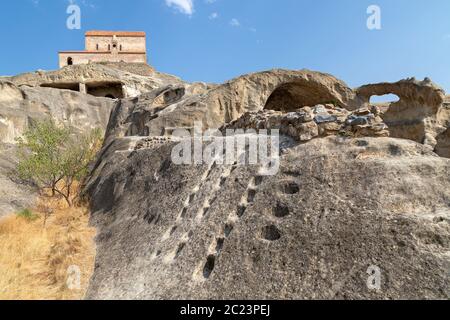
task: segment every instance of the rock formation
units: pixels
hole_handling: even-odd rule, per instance
[[[299,142],[307,142],[315,138],[331,136],[359,137],[364,136],[385,137],[389,136],[388,128],[381,118],[379,109],[374,106],[371,110],[364,108],[350,112],[344,109],[330,105],[318,105],[313,108],[309,107],[304,107],[296,111],[287,113],[279,112],[271,110],[266,110],[255,113],[246,113],[239,119],[228,124],[222,129],[225,133],[227,129],[279,129],[282,134],[290,137]]]
[[[370,114],[372,106],[369,102],[371,96],[393,93],[400,97],[400,101],[379,107],[376,116],[387,125],[391,137],[408,139],[425,144],[440,153],[441,148],[437,146],[437,137],[446,131],[450,117],[447,104],[443,102],[445,98],[444,91],[427,79],[421,82],[414,79],[403,80],[396,83],[371,84],[352,90],[346,84],[330,75],[306,70],[298,71],[275,70],[242,76],[221,85],[187,84],[168,85],[136,98],[125,99],[117,103],[113,113],[114,117],[109,126],[116,134],[125,135],[130,130],[136,135],[170,135],[171,128],[192,127],[196,121],[202,122],[205,128],[218,128],[223,125],[239,119],[243,114],[269,110],[287,112],[298,110],[304,107],[314,107],[318,105],[332,105],[343,110],[367,110]],[[165,101],[165,95],[173,95],[171,101]],[[134,117],[128,117],[129,112]]]
[[[374,95],[382,95],[392,93],[398,95],[400,100],[387,106],[386,111],[383,115],[383,119],[388,126],[392,137],[408,139],[436,147],[436,136],[446,130],[439,124],[438,113],[443,106],[445,95],[444,91],[427,79],[423,81],[418,81],[413,78],[400,81],[396,83],[385,83],[365,85],[356,90],[358,97],[361,98],[364,104],[368,106],[370,97]]]
[[[421,81],[409,79],[393,83],[372,84],[353,89],[331,75],[305,70],[298,71],[276,70],[245,75],[222,84],[188,83],[174,77],[158,73],[145,66],[120,64],[73,66],[54,72],[41,72],[3,79],[0,95],[0,129],[2,141],[11,143],[35,116],[46,114],[82,130],[97,124],[106,128],[105,142],[83,191],[91,204],[93,224],[98,228],[96,264],[87,299],[319,299],[379,298],[383,299],[450,298],[450,135],[450,101],[442,90],[428,79]],[[201,122],[204,129],[219,129],[223,132],[233,129],[279,130],[281,135],[280,163],[275,175],[265,175],[265,165],[219,164],[176,165],[172,160],[173,147],[192,138],[173,137],[175,129],[193,130],[196,122]],[[396,93],[401,100],[393,104],[372,105],[370,96]],[[374,269],[379,270],[382,286],[377,291],[366,284]],[[120,90],[123,99],[98,98],[109,90]],[[12,158],[5,153],[0,158],[0,167],[12,166],[3,160]],[[244,137],[251,138],[255,135],[250,131]]]
[[[113,63],[105,63],[103,64],[92,64],[67,66],[59,70],[49,72],[41,71],[37,71],[33,73],[28,73],[12,77],[7,77],[3,79],[9,81],[19,86],[48,87],[78,91],[91,94],[96,96],[117,95],[113,98],[133,97],[154,89],[166,84],[171,84],[182,83],[182,80],[173,76],[156,72],[152,68],[145,64]]]
[[[279,173],[273,176],[261,176],[258,166],[178,166],[173,164],[170,157],[174,143],[151,144],[144,149],[136,137],[117,138],[106,148],[87,187],[92,200],[92,221],[99,229],[96,266],[87,298],[97,299],[319,299],[387,298],[392,299],[440,298],[447,299],[450,295],[450,260],[447,254],[450,246],[450,160],[437,156],[424,146],[412,141],[388,138],[350,138],[333,136],[290,147],[283,151]],[[381,268],[382,284],[380,292],[370,290],[366,286],[370,266]]]
[[[101,128],[105,130],[113,104],[113,100],[105,98],[99,98],[68,90],[59,90],[51,88],[42,88],[23,86],[19,87],[10,82],[0,81],[0,147],[1,151],[0,162],[0,216],[6,214],[14,212],[25,207],[29,207],[33,203],[36,193],[31,186],[24,186],[19,180],[14,170],[17,163],[15,140],[23,134],[34,121],[46,118],[52,118],[58,123],[67,125],[81,132],[94,128]]]

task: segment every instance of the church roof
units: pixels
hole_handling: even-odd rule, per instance
[[[90,31],[87,31],[85,35],[86,36],[112,36],[116,35],[118,37],[145,37],[146,33],[145,32],[137,31],[105,31],[94,30]]]

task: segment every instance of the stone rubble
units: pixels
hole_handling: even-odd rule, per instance
[[[331,136],[335,135],[349,137],[389,137],[389,129],[380,116],[380,110],[375,106],[370,109],[366,108],[358,109],[354,111],[349,111],[335,106],[331,104],[319,105],[312,107],[304,107],[292,112],[285,113],[280,111],[264,110],[257,112],[244,114],[240,119],[233,121],[229,124],[222,127],[222,130],[231,129],[279,129],[281,134],[289,136],[300,142],[307,142],[315,138]]]

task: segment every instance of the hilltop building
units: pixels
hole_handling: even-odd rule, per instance
[[[60,68],[70,65],[86,64],[92,62],[115,62],[138,63],[147,63],[146,38],[145,32],[111,31],[88,31],[85,35],[85,51],[63,51],[59,52],[59,64]]]

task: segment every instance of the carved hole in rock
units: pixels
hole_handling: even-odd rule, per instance
[[[276,203],[278,204],[273,208],[273,215],[278,218],[282,218],[288,216],[290,213],[289,207],[284,204],[280,203]]]
[[[110,82],[104,81],[102,82],[94,82],[86,83],[86,89],[88,94],[98,97],[113,97],[114,99],[119,98],[124,98],[123,88],[122,87],[122,83],[120,82]]]
[[[171,235],[173,235],[176,231],[178,227],[176,226],[175,226],[171,229],[170,234]]]
[[[237,215],[238,217],[242,217],[244,214],[246,210],[246,206],[244,205],[239,205],[237,211]]]
[[[258,186],[262,184],[263,180],[263,176],[256,176],[255,179],[255,186]]]
[[[223,187],[225,185],[227,178],[226,177],[222,177],[220,181],[220,185],[218,186]]]
[[[216,258],[215,255],[209,255],[206,263],[203,270],[203,274],[204,278],[208,279],[213,271],[215,266],[215,262]]]
[[[281,234],[277,227],[273,225],[269,225],[271,226],[267,226],[262,229],[262,235],[263,239],[270,241],[276,241],[280,239],[281,238]]]
[[[400,156],[402,154],[402,150],[401,150],[400,146],[393,144],[389,144],[388,149],[390,154],[394,156]]]
[[[280,189],[283,193],[288,195],[292,195],[296,194],[300,192],[300,188],[298,184],[297,183],[292,181],[287,181],[289,182],[285,182],[280,185]]]
[[[225,236],[226,237],[228,238],[233,230],[234,229],[234,225],[231,223],[227,223],[224,228],[224,232]]]
[[[369,146],[369,142],[365,140],[357,140],[356,142],[355,140],[355,145],[359,147],[365,147]]]
[[[222,251],[224,244],[225,239],[224,238],[220,238],[217,240],[216,251],[218,253],[220,253]]]
[[[157,214],[151,211],[149,211],[145,214],[144,219],[148,224],[152,224],[155,220],[157,218]]]
[[[306,106],[312,106],[334,102],[336,99],[327,89],[313,82],[306,80],[282,84],[271,93],[263,109],[270,110],[290,112]]]
[[[183,243],[179,244],[179,245],[175,254],[174,260],[175,259],[177,259],[179,257],[186,245],[186,243]]]
[[[256,194],[256,190],[254,190],[250,189],[249,191],[248,189],[248,193],[247,202],[249,202],[250,203],[254,201]]]

